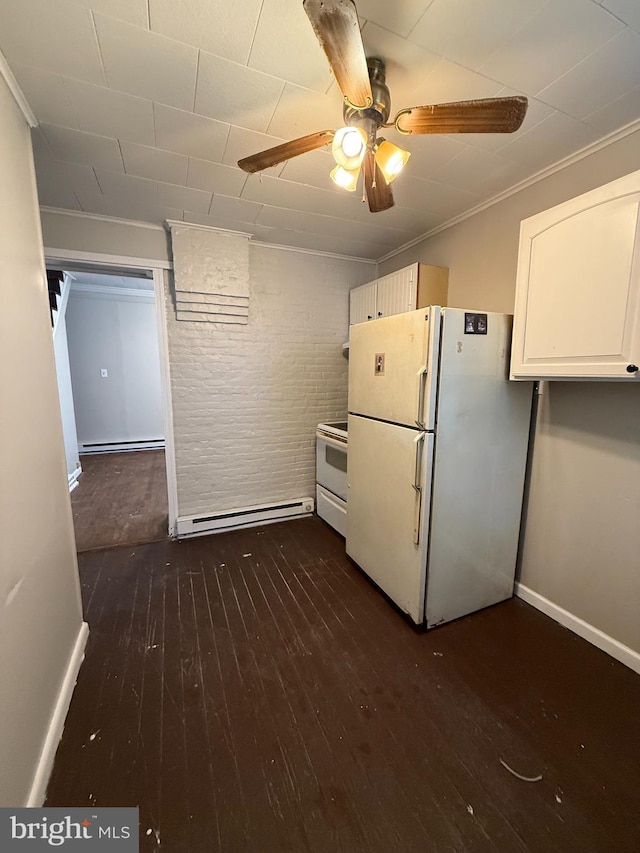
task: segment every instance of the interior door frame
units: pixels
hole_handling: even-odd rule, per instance
[[[168,531],[170,536],[176,536],[178,511],[177,481],[169,357],[166,304],[165,300],[167,271],[172,269],[171,262],[154,259],[137,258],[44,247],[45,262],[60,262],[61,265],[73,263],[91,264],[105,269],[126,267],[151,273],[153,279],[160,364],[162,399],[163,421],[165,436],[165,459],[167,482],[168,514]]]

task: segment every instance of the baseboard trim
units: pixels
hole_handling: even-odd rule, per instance
[[[87,622],[82,622],[67,667],[57,698],[27,801],[25,807],[41,807],[44,802],[47,788],[57,748],[62,735],[67,714],[80,667],[84,658],[84,653],[89,632],[89,628]]]
[[[524,601],[539,610],[610,655],[634,671],[640,674],[640,654],[605,633],[524,585],[516,581],[515,588],[515,594]]]
[[[237,508],[232,510],[216,513],[202,513],[196,516],[178,517],[176,527],[177,538],[208,534],[263,525],[273,522],[289,520],[295,518],[311,515],[314,509],[314,499],[310,497],[304,497],[276,503]]]

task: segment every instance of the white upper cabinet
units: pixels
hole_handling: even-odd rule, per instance
[[[415,263],[350,291],[350,325],[410,311],[433,304],[443,306],[447,304],[448,284],[448,269],[429,265]]]
[[[350,290],[350,324],[359,323],[375,319],[376,313],[376,283],[375,281]]]
[[[523,221],[521,225],[511,365],[511,379],[591,379],[640,381],[640,170],[613,182]]]
[[[376,317],[380,318],[410,311],[415,310],[416,306],[418,273],[417,264],[387,275],[377,280],[376,303]]]

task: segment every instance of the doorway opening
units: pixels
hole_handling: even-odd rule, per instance
[[[48,276],[54,267],[62,277],[62,293],[54,321],[54,344],[67,467],[78,551],[156,541],[174,533],[176,509],[175,473],[164,298],[164,270],[47,257]]]

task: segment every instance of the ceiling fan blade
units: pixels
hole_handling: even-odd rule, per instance
[[[317,37],[326,55],[338,85],[346,101],[355,108],[367,108],[373,104],[373,99],[365,53],[360,31],[356,7],[353,0],[304,0],[303,5]]]
[[[290,141],[242,159],[238,161],[238,166],[247,173],[254,173],[278,164],[304,153],[317,149],[331,142],[335,131],[324,130]]]
[[[368,150],[363,161],[363,165],[364,183],[369,206],[371,212],[380,212],[388,209],[394,206],[394,198],[390,187],[386,182],[380,170],[375,162],[373,152]]]
[[[402,110],[396,116],[393,123],[399,132],[411,134],[452,133],[510,133],[516,131],[521,125],[526,114],[528,103],[527,98],[520,96],[484,99],[414,107]]]

